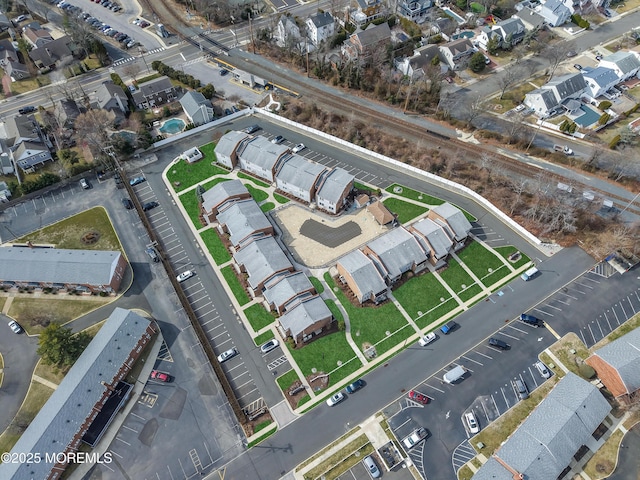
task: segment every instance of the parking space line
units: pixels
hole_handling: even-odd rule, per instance
[[[527,368],[531,376],[536,387],[537,389],[538,385],[538,384],[536,376],[535,377],[532,371],[531,370],[531,366],[527,367]]]
[[[604,312],[604,316],[607,322],[609,327],[609,331],[612,331],[613,329],[607,315],[606,316],[606,312]]]
[[[463,358],[477,364],[481,366],[483,366],[483,364],[482,363],[472,359],[465,356],[461,357]]]
[[[116,452],[112,449],[108,450],[114,455],[122,459],[123,457],[124,459],[124,457]]]
[[[217,310],[214,308],[204,313],[199,314],[199,317],[203,320],[211,314],[214,313],[216,314],[211,320],[215,320],[220,318],[220,315],[217,314]]]
[[[127,425],[124,425],[123,423],[122,428],[123,428],[127,429],[137,434],[141,433],[140,432],[132,428]]]
[[[147,419],[133,412],[131,412],[130,415],[139,419],[146,422]]]
[[[593,340],[594,345],[596,342],[597,344],[597,342],[593,333],[592,328],[591,330],[591,325],[589,325],[591,324],[587,325],[592,336]]]
[[[478,351],[474,352],[480,355],[489,359],[493,359],[494,358],[490,356]]]
[[[594,287],[580,283],[581,282],[576,282],[577,284],[586,288],[593,289]]]
[[[445,391],[431,385],[427,383],[423,384],[427,387],[431,388],[441,393],[445,393]]]
[[[630,304],[633,311],[634,316],[637,313],[634,306],[632,302],[629,298],[629,296],[627,296],[627,299],[629,303]]]
[[[587,345],[588,345],[585,338],[582,330],[580,330],[580,334],[582,338],[584,344]]]
[[[242,362],[237,365],[228,369],[228,373],[232,373],[231,372],[240,368],[244,369],[244,371],[236,376],[233,377],[233,380],[237,380],[236,379],[241,377],[248,373],[244,364],[244,362]]]
[[[612,310],[616,318],[616,320],[618,323],[618,325],[621,325],[620,321],[618,317],[614,307],[612,307]]]
[[[515,330],[523,334],[527,335],[530,333],[517,327],[512,323],[511,323],[506,327]]]
[[[536,308],[534,308],[534,311],[536,311],[540,313],[545,314],[545,315],[553,317],[554,315],[543,310]]]
[[[208,302],[201,306],[194,306],[193,308],[195,312],[209,306],[213,304],[213,303],[214,302],[210,301]],[[210,296],[209,298],[208,295],[205,297],[202,298],[208,299],[210,300]]]
[[[507,337],[517,341],[521,341],[522,340],[516,337],[505,333],[501,330],[497,332],[499,334]]]
[[[599,281],[585,276],[586,277],[582,277],[586,280],[588,280],[598,284],[602,282]],[[592,273],[590,270],[588,273]]]
[[[563,304],[564,305],[569,306],[570,304],[570,303],[562,301],[563,300],[557,299],[553,299],[556,301]]]
[[[231,341],[232,341],[227,331],[225,330],[224,332],[209,340],[215,340],[221,336],[225,334],[227,335],[228,339],[219,343],[216,342],[216,346],[219,347]]]
[[[572,290],[583,295],[587,295],[585,294],[587,293],[574,288],[572,288]]]
[[[622,301],[619,302],[620,307],[622,310],[624,314],[625,321],[630,317],[627,315],[625,310],[622,304]]]
[[[131,446],[131,444],[123,440],[118,436],[117,435],[116,440],[117,440],[129,446]]]
[[[550,308],[554,309],[558,311],[562,311],[562,309],[558,307],[556,307],[548,303],[544,305]]]
[[[510,406],[509,403],[504,392],[504,389],[501,387],[500,389],[503,396],[503,398],[507,407],[507,410]]]
[[[578,298],[563,292],[557,292],[559,293],[575,300],[578,300]]]
[[[604,332],[603,331],[599,321],[596,321],[597,324],[600,330],[600,332],[602,336],[603,339],[605,336]]]

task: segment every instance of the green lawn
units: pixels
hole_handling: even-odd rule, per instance
[[[452,289],[458,295],[464,290],[466,292],[475,282],[472,278],[453,257],[448,261],[448,267],[443,271],[439,273],[443,279]]]
[[[271,339],[275,337],[273,331],[269,330],[260,335],[256,336],[253,340],[256,345],[256,346],[261,345]]]
[[[227,262],[232,259],[231,255],[217,233],[214,229],[209,229],[204,231],[200,234],[209,252],[212,256],[216,264],[220,265]]]
[[[344,320],[343,316],[336,303],[331,299],[325,299],[324,301],[333,315],[334,318],[339,322]]]
[[[457,253],[458,256],[473,273],[487,286],[489,286],[500,278],[506,276],[509,272],[505,266],[504,274],[497,275],[491,275],[493,271],[497,270],[504,265],[501,259],[478,242],[474,241],[462,250]]]
[[[504,246],[502,247],[495,247],[494,250],[506,259],[508,260],[509,256],[517,251],[519,251],[513,246]],[[530,258],[526,255],[520,251],[521,257],[518,261],[509,263],[516,269],[530,262]]]
[[[421,330],[430,325],[436,322],[445,315],[453,310],[459,306],[456,300],[452,296],[440,305],[432,308],[427,312],[415,320],[416,323]]]
[[[179,196],[180,201],[187,212],[192,222],[198,229],[202,227],[199,217],[200,213],[198,201],[195,190],[186,192]],[[232,180],[228,178],[220,177],[221,178],[216,178],[204,184],[202,184],[206,191],[215,185],[222,182]]]
[[[482,280],[485,285],[489,286],[494,284],[512,273],[504,264],[502,266],[487,276]]]
[[[440,205],[446,202],[445,201],[435,197],[433,197],[424,193],[416,191],[404,186],[398,184],[394,184],[386,188],[386,191],[400,196],[424,203],[427,205]],[[401,194],[394,192],[395,187],[400,187],[402,190]]]
[[[308,277],[314,287],[317,293],[320,294],[324,292],[324,285],[318,278],[311,276]]]
[[[354,182],[354,188],[360,191],[370,191],[374,192],[379,189],[378,188],[367,184],[365,184],[358,182]]]
[[[228,266],[221,269],[221,271],[225,279],[235,296],[240,305],[244,305],[250,301],[249,297],[236,275],[232,265],[228,265]]]
[[[271,324],[275,321],[275,316],[271,313],[266,311],[262,304],[255,304],[243,310],[246,316],[255,332],[259,331],[263,328]]]
[[[389,198],[383,201],[383,203],[390,211],[397,215],[398,223],[404,224],[423,214],[428,211],[428,208],[420,206],[394,198]]]
[[[265,188],[269,188],[271,186],[270,185],[257,179],[242,172],[237,173],[238,178],[243,179],[249,180],[255,184],[261,187]]]
[[[269,197],[269,194],[263,190],[255,187],[250,184],[246,183],[244,184],[249,191],[254,200],[258,203],[259,203],[265,200]]]
[[[394,296],[412,318],[417,319],[420,315],[425,314],[430,310],[442,303],[441,298],[445,301],[452,297],[442,284],[436,278],[432,273],[425,273],[407,281],[393,292]],[[458,302],[452,302],[455,308]]]
[[[273,196],[276,201],[281,204],[285,204],[285,203],[289,202],[289,200],[288,198],[278,194],[274,193]]]
[[[333,372],[329,379],[329,384],[334,384],[358,370],[362,365],[361,363],[348,343],[344,332],[337,332],[317,339],[298,349],[292,349],[286,345],[297,364],[305,376],[311,375],[314,369],[318,372]],[[338,362],[342,362],[340,369]]]
[[[283,392],[287,391],[291,385],[295,382],[300,380],[298,375],[296,371],[293,369],[277,378],[276,381]]]
[[[215,175],[225,175],[229,173],[227,169],[211,164],[217,161],[213,150],[215,145],[211,143],[199,148],[205,156],[199,162],[191,163],[181,160],[174,164],[167,172],[167,178],[177,193],[200,182],[205,179]],[[180,185],[175,185],[177,181]]]
[[[266,202],[262,204],[261,203],[260,208],[265,213],[272,210],[275,208],[275,204],[272,202]]]
[[[363,351],[370,345],[375,345],[378,355],[382,354],[395,345],[402,342],[416,332],[410,328],[405,328],[408,324],[400,312],[392,302],[388,302],[380,306],[374,307],[356,307],[352,305],[342,291],[338,289],[335,293],[347,313],[351,326],[351,335],[357,346]],[[324,278],[328,285],[333,288],[334,282],[327,273]],[[390,339],[378,345],[377,344],[388,338],[387,332],[392,333]]]

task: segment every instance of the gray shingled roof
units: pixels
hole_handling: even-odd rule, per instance
[[[313,286],[308,278],[303,272],[298,271],[293,273],[278,275],[265,284],[265,289],[263,294],[268,303],[278,306],[283,304],[302,292],[305,292],[313,289]]]
[[[428,243],[434,251],[437,258],[440,258],[446,256],[453,245],[452,241],[442,227],[430,219],[426,218],[413,224],[412,227],[423,235]],[[423,244],[424,240],[422,236],[416,235],[416,237],[419,243],[424,246],[425,250],[429,252],[429,247]]]
[[[569,74],[554,78],[542,88],[551,89],[554,87],[560,97],[559,102],[570,96],[574,95],[587,87],[581,73],[576,73],[574,74]]]
[[[316,28],[320,28],[324,26],[329,25],[335,21],[329,12],[320,12],[316,14],[309,17],[309,20],[314,24]]]
[[[608,55],[601,60],[604,62],[608,62],[615,63],[624,75],[640,67],[640,61],[636,55],[632,52],[628,51],[619,51],[612,54]]]
[[[387,22],[378,25],[371,23],[365,30],[352,34],[357,37],[361,45],[365,48],[368,46],[374,45],[385,40],[391,41],[391,33],[390,28]]]
[[[167,76],[161,76],[161,77],[154,79],[139,85],[139,89],[143,96],[152,96],[160,92],[174,88],[170,80]]]
[[[1,280],[23,282],[40,282],[89,285],[106,285],[110,283],[117,264],[121,256],[119,251],[73,250],[65,249],[43,248],[7,247],[0,249]]]
[[[432,208],[432,212],[436,213],[446,220],[448,225],[453,231],[457,239],[461,239],[467,237],[472,228],[471,224],[467,219],[462,211],[456,207],[448,203],[443,204]]]
[[[539,14],[529,7],[525,7],[520,11],[515,13],[515,15],[522,20],[535,28],[541,27],[545,20],[545,18]]]
[[[597,350],[595,354],[611,366],[616,369],[629,393],[634,392],[640,388],[640,328],[636,328],[623,336]]]
[[[217,221],[222,225],[226,225],[229,232],[232,245],[236,246],[243,240],[259,231],[270,228],[271,224],[261,209],[253,199],[247,199],[235,202],[229,207],[217,215]]]
[[[274,169],[279,158],[290,149],[285,144],[275,145],[266,138],[261,136],[257,136],[245,145],[238,154],[242,161],[255,165],[264,170],[271,171]]]
[[[338,259],[337,263],[341,265],[351,276],[361,294],[365,296],[370,293],[376,295],[386,290],[387,286],[377,269],[370,259],[360,250],[355,250],[350,253]]]
[[[304,300],[280,317],[279,321],[283,328],[289,331],[291,335],[295,338],[307,328],[317,322],[325,318],[332,318],[331,312],[323,300],[320,296],[315,296],[308,299]]]
[[[248,282],[251,287],[255,289],[262,283],[268,280],[275,274],[282,271],[293,268],[293,266],[281,249],[274,237],[268,236],[253,241],[243,247],[235,253],[234,258],[237,263],[244,266],[249,277]]]
[[[379,256],[378,257],[391,277],[397,277],[404,273],[406,265],[420,264],[426,261],[426,255],[418,243],[415,237],[402,227],[399,227],[381,236],[366,245]]]
[[[615,71],[609,68],[599,66],[599,67],[585,71],[583,71],[582,75],[587,81],[591,80],[599,86],[605,86],[609,85],[618,81],[618,77],[615,72]]]
[[[9,140],[8,145],[13,146],[16,139],[21,138],[31,138],[35,139],[39,138],[34,123],[33,116],[29,115],[18,115],[18,116],[6,118],[0,125],[2,128],[0,131],[0,135]]]
[[[322,172],[326,170],[326,167],[317,163],[308,161],[303,157],[296,154],[292,154],[284,161],[276,173],[276,183],[279,185],[285,183],[299,188],[304,191],[310,191]]]
[[[38,452],[44,457],[46,453],[62,453],[84,422],[93,412],[93,407],[101,398],[106,389],[101,382],[111,383],[121,367],[129,358],[130,354],[144,334],[149,324],[148,320],[131,311],[117,307],[70,370],[12,449],[12,452]],[[39,463],[0,463],[0,479],[42,479],[47,477],[54,465],[43,462]]]
[[[495,454],[513,469],[530,479],[555,480],[570,462],[579,448],[588,442],[592,434],[612,408],[596,387],[572,373],[568,373],[501,447]],[[474,476],[474,480],[513,480],[513,475],[492,457]]]
[[[474,48],[471,42],[468,38],[461,38],[450,42],[443,45],[442,48],[446,48],[449,49],[454,57],[458,55],[467,53],[473,50]]]
[[[237,131],[229,131],[224,135],[220,138],[214,149],[215,154],[218,156],[224,156],[229,157],[237,147],[240,142],[249,136],[249,135],[243,132]]]
[[[547,110],[550,110],[558,105],[558,102],[552,90],[543,88],[532,91],[525,96],[530,96],[540,95],[540,97],[544,103]]]
[[[333,168],[326,176],[321,184],[319,189],[316,195],[321,198],[325,199],[335,204],[339,201],[342,194],[347,187],[353,183],[355,177],[345,170],[340,168]]]
[[[205,107],[212,108],[212,104],[209,100],[205,98],[203,94],[197,91],[188,91],[178,100],[188,116],[193,117],[200,109],[200,107],[204,105]]]
[[[215,185],[204,193],[202,196],[203,207],[207,213],[209,212],[214,208],[219,206],[231,197],[249,193],[246,187],[241,181],[236,179],[234,180],[223,181]]]
[[[522,34],[524,34],[525,30],[524,26],[519,18],[510,18],[497,23],[495,27],[501,27],[504,32],[505,32],[506,36],[511,35],[516,36]]]

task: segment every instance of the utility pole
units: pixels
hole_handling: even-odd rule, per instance
[[[411,93],[411,89],[412,85],[413,75],[410,77],[409,88],[408,93],[407,94],[403,112],[403,114],[406,114],[410,97]]]
[[[256,52],[253,34],[252,23],[251,12],[249,12],[249,28],[251,43],[252,49],[252,53],[255,54]]]

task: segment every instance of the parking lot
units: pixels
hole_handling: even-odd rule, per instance
[[[195,275],[181,283],[181,287],[200,322],[208,339],[217,355],[236,346],[223,320],[198,275],[198,268],[194,263],[185,250],[181,240],[165,214],[162,203],[148,182],[143,182],[133,187],[141,204],[157,201],[160,205],[146,212],[147,216],[164,248],[164,253],[177,274],[190,270],[194,271]],[[250,412],[257,410],[263,406],[264,402],[242,358],[242,351],[238,348],[239,354],[223,363],[223,368],[241,406]],[[162,268],[158,263],[154,268]],[[132,177],[139,174],[131,174]]]

